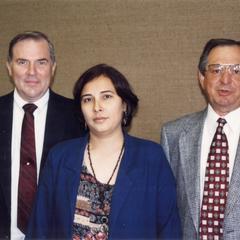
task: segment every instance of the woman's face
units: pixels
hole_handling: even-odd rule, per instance
[[[91,133],[97,135],[110,135],[122,131],[121,121],[122,122],[123,113],[126,109],[126,104],[122,100],[117,94],[113,84],[111,80],[107,77],[101,75],[87,83],[84,87],[81,94],[81,108],[86,122]]]

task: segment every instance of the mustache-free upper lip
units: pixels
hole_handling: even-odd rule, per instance
[[[27,79],[26,78],[25,82],[38,82],[38,79],[31,79],[33,78],[29,79],[31,78]]]
[[[96,117],[92,120],[100,120],[107,119],[107,117]]]

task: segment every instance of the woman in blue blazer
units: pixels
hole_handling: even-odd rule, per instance
[[[160,145],[146,140],[133,137],[126,134],[126,129],[130,124],[138,103],[138,99],[132,91],[128,82],[122,74],[114,68],[104,64],[100,64],[91,68],[81,75],[74,88],[74,96],[76,104],[80,107],[80,119],[84,122],[88,132],[85,137],[71,140],[58,144],[51,150],[42,176],[40,180],[36,202],[31,219],[27,235],[27,239],[73,239],[77,240],[84,239],[88,240],[123,239],[181,239],[180,223],[176,201],[176,194],[174,177]]]

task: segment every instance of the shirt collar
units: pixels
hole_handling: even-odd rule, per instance
[[[227,124],[231,130],[232,132],[236,132],[239,133],[240,131],[240,107],[230,112],[223,117],[227,122]],[[206,120],[211,127],[216,128],[217,122],[216,124],[217,119],[221,117],[215,112],[210,104],[208,104],[207,115]]]
[[[220,117],[213,109],[210,104],[208,104],[207,113],[206,120],[205,120],[207,124],[210,128],[211,129],[216,129],[217,123],[218,118]]]
[[[49,99],[49,97],[50,93],[49,88],[44,95],[39,99],[36,102],[32,102],[38,107],[36,111],[41,111],[47,103]],[[18,105],[18,107],[22,109],[23,106],[28,103],[28,102],[23,99],[22,98],[17,91],[15,87],[14,94],[14,100],[17,105]]]
[[[225,116],[225,118],[229,126],[232,131],[232,132],[237,133],[239,133],[240,131],[240,107],[238,108],[233,111],[232,111]]]

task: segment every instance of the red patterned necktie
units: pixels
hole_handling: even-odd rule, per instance
[[[18,202],[17,225],[20,230],[25,234],[27,227],[29,218],[32,208],[37,186],[37,175],[36,156],[35,145],[34,122],[34,118],[33,113],[37,107],[36,105],[32,104],[27,104],[23,106],[25,113],[22,125],[21,143],[20,158],[20,167],[18,189]]]
[[[218,124],[217,129],[210,147],[210,151],[208,157],[206,169],[205,178],[203,197],[201,210],[200,223],[200,228],[199,228],[201,240],[216,240],[223,239],[223,228],[224,214],[228,191],[229,183],[229,165],[228,142],[226,136],[223,130],[223,127],[226,122],[225,119],[220,118],[217,120]]]

